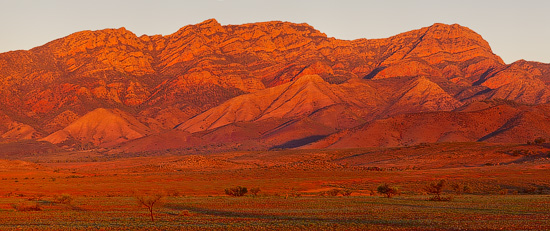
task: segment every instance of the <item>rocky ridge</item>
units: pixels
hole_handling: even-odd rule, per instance
[[[478,101],[503,99],[525,104],[544,104],[549,101],[550,65],[522,60],[508,65],[492,52],[488,42],[469,28],[458,25],[437,24],[384,39],[361,39],[350,41],[331,38],[308,25],[277,21],[239,25],[223,25],[213,19],[194,25],[185,26],[171,35],[137,36],[124,28],[78,32],[27,51],[14,51],[0,54],[0,135],[2,140],[41,139],[56,143],[90,143],[94,146],[111,146],[156,134],[179,134],[201,144],[253,140],[269,148],[297,140],[310,141],[360,125],[364,127],[382,120],[406,115],[410,113],[448,112]],[[537,116],[527,116],[525,121],[536,120]],[[110,125],[100,125],[108,116]],[[505,142],[518,139],[494,139]],[[186,133],[173,132],[173,127]],[[404,142],[388,142],[397,145]]]

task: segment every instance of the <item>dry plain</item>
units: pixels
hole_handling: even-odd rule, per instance
[[[472,143],[439,143],[406,147],[333,150],[298,150],[242,151],[216,153],[168,152],[159,153],[117,154],[94,151],[53,153],[39,156],[21,155],[18,160],[3,160],[0,176],[0,226],[2,230],[53,230],[76,229],[130,230],[228,229],[232,230],[251,229],[323,229],[362,230],[366,229],[387,230],[445,230],[452,229],[481,230],[495,229],[516,230],[539,230],[550,229],[550,171],[549,148],[543,145]],[[427,184],[442,179],[447,182],[443,195],[452,197],[452,201],[429,201],[424,188]],[[136,196],[163,194],[162,204],[154,208],[155,222],[150,220],[148,211],[137,204]],[[223,189],[235,186],[261,189],[255,197],[249,193],[243,197],[226,196]],[[389,199],[376,192],[377,187],[385,183],[398,187],[400,193]],[[351,192],[349,196],[328,194],[333,189]],[[25,207],[38,207],[37,211],[23,211]],[[59,201],[64,196],[70,198],[68,202]]]

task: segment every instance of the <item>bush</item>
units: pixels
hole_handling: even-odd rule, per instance
[[[378,186],[377,191],[382,194],[386,196],[387,198],[391,198],[394,195],[398,194],[399,192],[398,188],[394,186],[388,185],[390,184],[385,183],[385,184]]]
[[[330,196],[334,197],[338,195],[341,191],[340,189],[332,189],[326,192],[328,196]]]
[[[341,190],[342,197],[343,196],[351,196],[352,192],[352,190],[348,189],[344,189],[346,190]]]
[[[535,139],[534,142],[536,144],[542,144],[546,142],[546,139],[542,138],[543,137],[539,137]]]
[[[429,198],[429,200],[434,201],[447,201],[453,199],[450,197],[441,197],[441,195],[445,186],[446,186],[446,181],[444,180],[440,180],[440,181],[431,183],[424,188],[427,193],[433,195],[433,197]]]
[[[249,190],[245,187],[238,186],[236,187],[230,188],[226,188],[225,190],[225,194],[230,195],[228,196],[240,197],[245,195],[248,191]]]
[[[63,195],[58,195],[54,197],[54,201],[57,203],[69,205],[72,203],[73,199],[73,197],[71,195],[67,194],[61,194]]]
[[[457,183],[453,183],[450,185],[453,191],[457,194],[462,194],[464,192],[464,188],[461,184]]]

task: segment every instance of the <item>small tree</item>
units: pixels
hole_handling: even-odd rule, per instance
[[[431,200],[438,201],[442,201],[443,199],[441,196],[442,193],[444,188],[446,185],[446,181],[443,179],[437,182],[432,182],[424,188],[427,193],[435,196],[429,199]],[[447,200],[446,197],[445,200]]]
[[[240,197],[245,195],[248,191],[249,190],[245,187],[238,186],[236,187],[230,188],[226,188],[225,190],[225,194],[230,195],[228,196]]]
[[[144,207],[148,209],[150,214],[151,219],[154,223],[153,208],[156,206],[162,205],[161,200],[163,197],[163,195],[158,194],[156,195],[146,195],[136,196],[136,197],[138,204],[139,205]]]
[[[382,194],[384,194],[387,198],[391,198],[394,195],[398,194],[399,191],[397,187],[389,185],[390,184],[385,183],[379,186],[378,185],[377,191]]]

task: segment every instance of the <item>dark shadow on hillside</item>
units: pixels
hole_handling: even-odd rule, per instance
[[[362,78],[365,79],[372,79],[380,72],[385,69],[387,68],[384,66],[382,67],[375,68],[372,72],[371,72]]]
[[[476,81],[471,85],[478,86],[476,85],[481,85],[484,81],[488,79],[488,77],[491,77],[495,75],[495,73],[491,73],[496,69],[494,68],[490,68],[484,72],[477,81]],[[489,76],[490,75],[492,76]]]
[[[311,136],[300,139],[292,140],[280,145],[274,146],[270,149],[287,149],[296,148],[310,143],[315,142],[326,137],[325,135],[314,135],[316,136]]]

